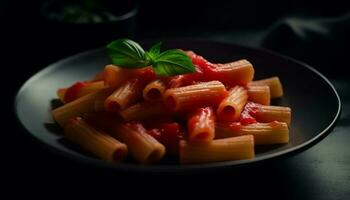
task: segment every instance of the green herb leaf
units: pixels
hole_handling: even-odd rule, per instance
[[[162,53],[158,56],[155,58],[153,66],[156,73],[161,76],[173,75],[177,75],[195,72],[196,71],[194,67],[190,58],[182,51],[178,49],[171,49],[173,50],[168,50]]]
[[[117,65],[121,67],[134,68],[139,68],[149,66],[150,63],[148,59],[146,59],[145,52],[141,46],[137,43],[131,40],[127,39],[119,39],[112,42],[107,45],[107,49],[108,53],[112,60],[112,63]]]
[[[158,43],[152,46],[148,52],[153,55],[155,55],[155,56],[160,54],[160,47],[162,43],[160,42],[158,42]]]
[[[147,59],[149,60],[151,64],[154,63],[155,58],[158,56],[159,56],[160,52],[160,50],[161,42],[158,42],[158,43],[152,46],[148,52],[147,51],[145,52],[146,58]]]
[[[145,67],[151,65],[154,69],[157,75],[162,76],[170,76],[189,73],[195,72],[195,69],[190,58],[181,50],[175,49],[168,50],[162,53],[160,51],[161,42],[158,43],[151,47],[149,51],[144,51],[140,45],[133,41],[128,39],[120,39],[114,41],[107,45],[107,49],[108,53],[112,60],[112,63],[125,68],[140,68]]]

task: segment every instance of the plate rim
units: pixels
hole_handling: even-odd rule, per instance
[[[298,64],[314,73],[325,81],[335,95],[338,104],[336,113],[333,119],[328,126],[318,133],[308,141],[293,147],[273,153],[262,156],[258,158],[233,161],[226,161],[210,163],[183,165],[151,165],[149,166],[126,163],[111,164],[101,160],[87,156],[83,157],[76,155],[67,153],[62,150],[52,146],[31,133],[25,126],[20,119],[18,115],[17,106],[20,96],[30,83],[41,77],[43,75],[59,67],[61,62],[67,62],[87,54],[91,54],[95,52],[103,51],[103,47],[88,50],[60,59],[48,65],[34,73],[20,86],[16,93],[13,105],[13,109],[17,123],[21,128],[27,137],[39,144],[46,149],[64,158],[67,158],[74,162],[82,163],[99,168],[106,168],[114,170],[118,170],[132,172],[140,172],[144,173],[151,172],[167,173],[172,172],[192,172],[198,170],[208,170],[221,168],[245,166],[281,158],[297,154],[315,145],[327,136],[334,128],[340,116],[342,105],[338,92],[330,81],[320,72],[306,63],[293,58],[265,48],[247,46],[231,42],[227,42],[218,40],[204,39],[190,39],[169,39],[163,40],[163,44],[170,42],[175,43],[176,41],[187,42],[192,42],[209,43],[219,45],[226,45],[233,46],[250,51],[257,51],[264,54],[269,54],[272,56],[281,58]],[[146,43],[156,40],[142,40],[141,43]]]

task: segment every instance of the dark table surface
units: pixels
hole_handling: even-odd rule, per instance
[[[170,175],[165,178],[154,174],[150,176],[142,174],[130,175],[97,169],[77,163],[50,152],[44,147],[34,142],[19,126],[13,114],[10,123],[4,124],[13,131],[6,133],[11,142],[2,140],[1,144],[7,147],[9,160],[5,165],[8,169],[4,172],[10,175],[7,186],[21,188],[32,187],[38,189],[45,187],[55,190],[74,190],[81,185],[93,187],[107,183],[109,187],[121,188],[124,183],[129,182],[126,186],[130,187],[143,186],[151,187],[156,191],[161,188],[171,192],[178,191],[191,191],[191,188],[198,184],[208,193],[215,193],[219,187],[225,193],[232,193],[232,198],[238,194],[245,198],[253,196],[284,199],[350,199],[350,87],[349,80],[345,75],[337,76],[331,75],[330,80],[334,85],[339,93],[342,103],[342,114],[334,130],[323,140],[311,148],[294,156],[242,169],[235,169],[230,171],[191,175]],[[28,78],[35,72],[48,64],[66,56],[72,53],[61,50],[61,54],[52,54],[44,49],[34,50],[26,58],[26,62],[30,63],[31,69],[18,74],[19,81],[14,85],[10,95],[15,96],[15,90]],[[199,38],[237,43],[250,46],[261,46],[261,40],[264,33],[255,34],[259,31],[251,32],[239,32],[234,31],[201,34]],[[169,183],[176,180],[183,181],[178,185],[173,183],[168,188]],[[17,70],[13,66],[9,73],[16,74]],[[189,35],[182,35],[182,37],[194,37]],[[156,182],[150,185],[149,180]],[[23,65],[22,61],[18,60],[19,64]],[[171,188],[175,185],[179,188]],[[213,180],[208,182],[209,178]],[[60,184],[63,180],[64,184]],[[211,188],[215,186],[215,190]]]

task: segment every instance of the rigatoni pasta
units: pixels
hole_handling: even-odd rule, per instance
[[[82,118],[79,117],[70,119],[64,127],[64,134],[66,138],[73,142],[78,144],[85,149],[91,152],[100,158],[109,162],[119,162],[123,160],[127,156],[128,152],[127,146],[115,139],[109,135],[102,132],[98,131],[89,125],[82,119]]]
[[[77,96],[78,98],[88,94],[102,90],[107,88],[109,87],[105,86],[104,81],[94,81],[96,82],[92,82],[85,85],[87,86],[82,87],[77,94]]]
[[[147,101],[154,101],[161,100],[163,94],[166,88],[166,86],[164,82],[160,80],[156,80],[151,82],[143,89],[143,98]]]
[[[282,97],[283,95],[283,90],[282,85],[278,77],[272,77],[270,78],[269,78],[253,81],[248,84],[248,86],[263,86],[261,85],[269,86],[270,90],[271,99],[272,98]]]
[[[108,65],[91,80],[82,82],[78,82],[66,88],[58,89],[57,95],[64,105],[52,111],[53,119],[64,128],[65,137],[100,158],[110,162],[121,162],[128,154],[133,161],[142,164],[153,164],[161,161],[168,155],[176,156],[181,164],[192,164],[247,159],[255,158],[254,145],[284,144],[289,142],[289,129],[291,125],[291,108],[284,106],[271,105],[271,99],[283,96],[282,84],[277,76],[253,81],[255,71],[252,63],[244,59],[227,63],[212,63],[192,51],[182,52],[176,52],[184,56],[196,68],[193,73],[183,74],[179,73],[173,76],[157,76],[147,59],[153,59],[149,53],[144,60],[135,60],[135,64],[141,63],[143,68],[126,69],[118,65]],[[167,64],[162,63],[165,71],[173,71]],[[153,50],[158,51],[155,46]]]
[[[120,85],[105,101],[105,109],[108,111],[113,112],[117,112],[124,109],[129,106],[136,102],[137,100],[140,96],[141,87],[140,82],[138,79],[134,79],[127,81]]]
[[[139,120],[143,120],[156,117],[168,116],[170,114],[163,104],[159,103],[145,102],[142,102],[135,104],[120,112],[120,114],[123,118],[126,121]]]
[[[134,159],[143,164],[150,164],[155,162],[159,160],[164,156],[165,152],[165,147],[154,138],[148,134],[146,130],[141,123],[131,122],[133,123],[125,123],[116,121],[113,117],[106,115],[97,114],[95,115],[89,115],[85,117],[88,121],[101,129],[103,129],[115,138],[121,141],[127,145],[130,153],[134,158]]]
[[[288,124],[290,124],[291,120],[291,110],[289,107],[279,106],[268,106],[260,105],[262,106],[258,106],[258,108],[254,114],[253,115],[259,123],[260,122],[272,122],[274,121],[285,122]]]
[[[113,65],[107,65],[104,70],[103,77],[105,85],[107,85],[112,88],[116,88],[118,87],[129,78],[127,73],[121,68],[117,66]]]
[[[255,85],[250,85],[247,87],[248,97],[248,101],[250,101],[264,105],[270,105],[271,98],[269,86],[265,85],[261,85],[253,86]]]
[[[289,139],[289,131],[287,123],[274,121],[269,123],[255,123],[247,125],[243,125],[236,123],[218,123],[216,126],[216,138],[222,138],[233,137],[243,135],[253,135],[255,144],[258,145],[275,144],[288,143]]]
[[[248,98],[247,91],[246,89],[240,86],[236,86],[228,92],[228,96],[224,99],[222,101],[218,107],[217,112],[218,118],[223,121],[234,121],[238,120],[243,109],[245,104],[246,104]]]
[[[218,80],[224,84],[227,85],[232,86],[239,85],[244,86],[248,84],[249,82],[253,80],[254,74],[254,69],[252,65],[249,61],[248,61],[244,59],[236,61],[230,63],[222,64],[218,64],[214,69],[214,79]]]
[[[249,159],[254,158],[254,139],[252,135],[246,135],[244,136],[233,137],[222,139],[216,139],[209,143],[203,143],[193,142],[182,140],[180,143],[180,163],[183,164],[204,163],[209,162],[227,161],[232,160]]]
[[[204,142],[208,142],[212,141],[215,136],[215,115],[213,109],[210,107],[207,107],[203,108],[195,109],[190,115],[188,119],[188,140],[191,141]]]
[[[95,106],[96,102],[99,102],[102,98],[102,100],[106,99],[111,92],[110,88],[104,90],[98,91],[84,96],[79,98],[60,107],[52,111],[53,117],[57,123],[58,122],[61,126],[64,126],[66,122],[70,119],[74,117],[80,116],[81,114],[86,113],[97,111]]]
[[[168,89],[164,94],[164,100],[166,105],[171,109],[177,111],[181,111],[186,110],[193,109],[193,107],[202,107],[212,105],[216,106],[227,96],[227,92],[225,86],[221,82],[217,81],[210,81],[182,87]]]

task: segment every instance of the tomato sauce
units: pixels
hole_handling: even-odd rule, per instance
[[[79,90],[87,85],[87,83],[83,82],[76,82],[76,83],[69,87],[66,92],[64,96],[64,101],[67,103],[72,101],[76,99],[79,91],[81,91]]]

